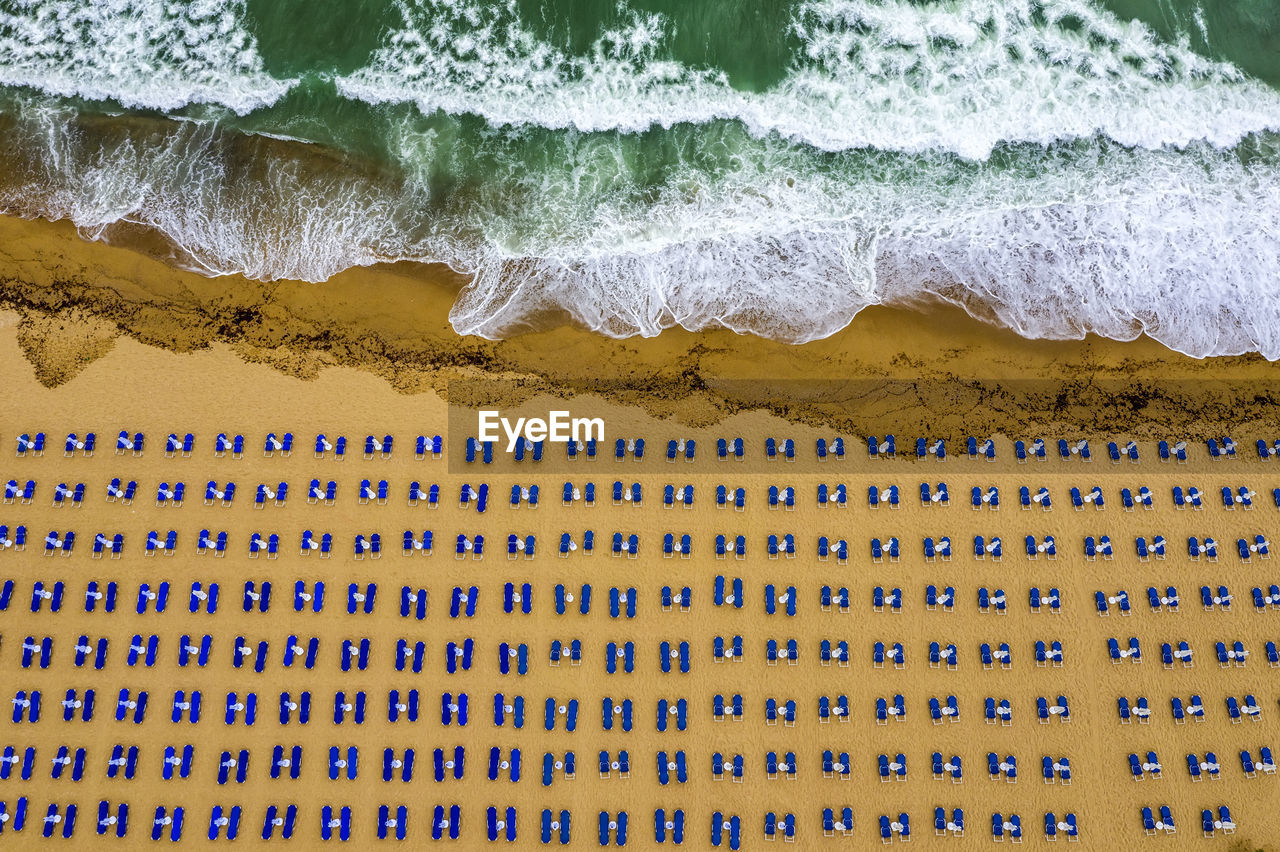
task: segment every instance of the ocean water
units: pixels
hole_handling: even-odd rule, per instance
[[[1032,338],[1133,337],[1143,333],[1194,357],[1253,352],[1280,359],[1280,0],[621,0],[0,0],[0,210],[72,220],[90,239],[119,240],[143,226],[167,237],[174,263],[211,274],[321,281],[348,267],[397,260],[443,262],[474,277],[451,308],[458,332],[496,337],[567,320],[615,337],[718,326],[797,343],[832,335],[868,305],[946,302]]]

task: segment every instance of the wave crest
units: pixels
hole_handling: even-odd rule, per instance
[[[759,94],[737,90],[715,69],[695,68],[664,58],[669,26],[661,16],[632,13],[625,26],[602,35],[585,56],[573,56],[537,38],[521,23],[513,3],[497,6],[466,0],[398,0],[404,27],[389,35],[368,66],[335,81],[345,96],[371,103],[414,102],[423,113],[477,114],[493,125],[636,133],[657,127],[739,120],[756,136],[774,134],[828,151],[868,148],[915,153],[946,151],[981,161],[1002,143],[1031,142],[1044,145],[1101,135],[1132,147],[1186,146],[1202,140],[1226,148],[1252,133],[1280,129],[1280,95],[1226,65],[1204,60],[1186,47],[1162,43],[1140,22],[1124,22],[1079,0],[959,0],[941,5],[895,0],[806,0],[797,4],[793,25],[802,47],[787,78]]]
[[[775,135],[829,152],[870,148],[911,153],[944,151],[983,161],[1001,144],[1028,142],[1045,145],[1101,135],[1130,147],[1187,146],[1201,141],[1227,148],[1250,134],[1280,129],[1280,94],[1224,65],[1201,58],[1184,45],[1163,43],[1140,22],[1125,22],[1083,0],[962,0],[925,4],[907,0],[796,0],[790,25],[799,46],[785,78],[762,93],[736,89],[719,69],[693,66],[671,59],[672,23],[661,15],[620,6],[620,25],[601,32],[581,56],[539,37],[521,18],[515,0],[394,0],[401,23],[387,33],[364,67],[339,77],[321,68],[309,77],[334,84],[342,96],[371,105],[412,103],[424,114],[477,115],[493,126],[635,133],[684,125],[736,120],[757,137]],[[279,103],[300,81],[271,77],[245,24],[246,0],[179,2],[158,0],[13,0],[0,15],[0,85],[35,88],[49,94],[173,111],[191,104],[216,104],[242,115]]]
[[[293,81],[277,80],[266,73],[252,38],[242,26],[246,0],[200,0],[191,4],[158,0],[16,0],[0,13],[0,85],[29,86],[59,96],[118,102],[129,108],[176,110],[193,103],[220,104],[240,114],[274,103],[292,87]]]

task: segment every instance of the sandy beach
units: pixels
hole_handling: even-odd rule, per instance
[[[129,798],[142,824],[158,802],[188,807],[188,846],[200,846],[212,804],[244,803],[241,846],[255,845],[266,801],[299,803],[299,838],[313,837],[323,804],[351,804],[359,848],[372,844],[376,805],[412,804],[411,842],[428,843],[429,805],[465,804],[464,849],[482,846],[484,807],[515,805],[521,813],[519,848],[534,848],[541,808],[574,809],[574,848],[594,848],[596,811],[630,810],[634,846],[649,848],[654,807],[686,809],[688,848],[706,848],[711,811],[742,816],[745,848],[760,848],[765,812],[797,812],[800,848],[869,848],[878,815],[910,812],[917,844],[987,849],[992,811],[1021,814],[1029,846],[1041,846],[1043,812],[1077,813],[1086,850],[1149,842],[1179,848],[1199,842],[1199,809],[1229,803],[1240,830],[1213,848],[1275,848],[1274,776],[1242,777],[1238,752],[1278,743],[1276,677],[1261,655],[1277,615],[1254,612],[1248,587],[1276,581],[1273,561],[1238,562],[1232,542],[1272,528],[1275,462],[1258,462],[1250,441],[1276,433],[1271,364],[1252,358],[1191,361],[1146,341],[1030,343],[958,315],[944,323],[899,311],[870,311],[832,340],[791,348],[722,333],[612,342],[560,327],[500,342],[453,338],[444,318],[453,281],[397,266],[351,272],[323,285],[211,280],[175,271],[132,250],[84,243],[66,226],[2,218],[1,439],[44,429],[54,445],[43,458],[8,458],[6,477],[38,479],[43,494],[34,506],[4,506],[5,522],[31,524],[37,545],[0,556],[19,585],[0,663],[14,685],[55,696],[68,686],[149,689],[155,705],[141,728],[103,718],[84,729],[91,754],[85,782],[51,781],[43,767],[23,789],[35,804],[77,801],[87,821],[101,798]],[[547,468],[469,468],[459,457],[466,405],[540,410],[557,404],[603,416],[617,435],[650,436],[646,462],[547,460]],[[84,582],[102,572],[125,581],[171,580],[174,614],[136,616],[128,600],[110,621],[78,612]],[[1140,440],[1142,464],[1113,466],[1095,442],[1095,462],[1012,463],[1012,439],[1038,436]],[[252,748],[257,762],[275,744],[307,744],[302,778],[272,782],[256,762],[244,787],[211,782],[221,749]],[[947,462],[868,459],[861,435],[889,433],[946,436],[954,454]],[[400,448],[393,460],[314,460],[309,445],[314,434],[395,434]],[[63,432],[143,430],[153,444],[141,459],[114,456],[107,441],[93,459],[61,457]],[[1240,460],[1211,464],[1197,443],[1187,467],[1157,463],[1153,440],[1229,433],[1242,443]],[[552,551],[560,533],[634,531],[645,544],[639,560]],[[70,600],[62,614],[31,617],[21,596],[33,579],[65,576]],[[67,668],[67,650],[84,631],[111,637],[114,660],[102,673]],[[209,721],[178,729],[167,722],[168,691],[184,685],[206,689]],[[254,728],[224,726],[219,717],[223,690],[258,691],[265,716]],[[127,740],[148,747],[137,781],[102,783],[108,747]],[[188,781],[160,782],[157,749],[178,740],[196,745],[196,770]],[[298,729],[274,725],[275,692],[312,690],[314,722]],[[318,635],[321,661],[313,671],[280,669],[277,650],[289,635]],[[411,785],[378,781],[382,747],[417,748],[419,773]],[[179,633],[214,633],[211,663],[197,674],[173,666]],[[522,732],[490,727],[491,693],[524,694],[530,718]],[[572,696],[581,702],[579,734],[542,731],[541,701]],[[46,671],[17,669],[19,633],[53,636],[57,664]],[[488,747],[522,748],[526,777],[518,784],[484,778]],[[464,781],[431,781],[430,750],[467,745],[470,763]],[[331,723],[332,694],[363,688],[372,708],[364,726]],[[195,579],[221,583],[224,603],[217,616],[186,615],[186,587]],[[386,722],[389,688],[419,688],[425,711],[417,724]],[[549,589],[594,584],[593,614],[555,616]],[[361,746],[361,782],[328,782],[327,748]],[[1144,839],[1138,808],[1167,804],[1179,819],[1177,838]],[[78,529],[85,541],[67,560],[42,557],[38,540],[50,526]],[[234,636],[272,644],[265,674],[230,667]],[[335,662],[342,639],[368,636],[374,648],[368,672],[341,673]],[[471,725],[441,726],[437,693],[463,689],[473,696]],[[689,700],[689,730],[655,732],[656,701],[669,694]],[[46,755],[75,730],[59,722],[7,730]],[[658,672],[658,642],[688,639],[695,657],[690,674]],[[662,788],[655,780],[654,753],[686,751],[690,782]],[[294,579],[328,584],[326,616],[292,611]],[[244,580],[272,579],[277,595],[269,616],[240,611]],[[475,624],[446,617],[450,589],[477,584],[483,601]],[[634,731],[601,731],[600,700],[635,698]],[[122,645],[150,632],[161,635],[156,667],[125,669]],[[375,581],[381,590],[377,615],[345,615],[345,585]],[[422,675],[393,671],[394,642],[405,635],[428,644]],[[798,587],[798,615],[761,615],[765,582]],[[543,752],[577,752],[578,778],[538,784]],[[964,807],[968,829],[964,840],[933,838],[933,807]],[[601,650],[607,641],[636,643],[637,673],[606,675]],[[848,805],[856,812],[851,837],[822,839],[817,810]],[[536,582],[534,616],[502,613],[502,584]],[[124,561],[90,561],[88,541],[96,530],[125,534]],[[44,491],[59,481],[89,483],[85,507],[50,509]],[[803,458],[793,469],[760,457],[765,437],[794,436]],[[102,483],[119,474],[138,479],[141,494],[132,508],[102,501]],[[1228,724],[1222,701],[1252,692],[1264,708],[1260,723]],[[1184,756],[1212,749],[1221,758],[1222,780],[1191,783]],[[239,481],[244,496],[229,510],[198,499],[206,479]],[[804,655],[798,666],[762,664],[766,639],[796,637]],[[745,608],[711,606],[715,575],[745,578]],[[497,642],[529,644],[529,675],[498,673]],[[795,728],[763,724],[765,698],[794,697],[801,712]],[[744,754],[747,783],[711,780],[712,752]],[[444,675],[445,642],[476,638],[472,671]],[[581,637],[587,652],[581,667],[547,665],[549,642]],[[330,561],[297,553],[301,530],[331,531],[338,546]],[[662,612],[656,589],[686,583],[697,590],[692,613]],[[227,530],[233,551],[223,560],[193,554],[200,528]],[[495,504],[484,515],[456,506],[461,484],[488,481]],[[711,662],[712,637],[741,635],[751,658],[743,664]],[[252,486],[285,480],[294,488],[286,507],[252,508]],[[1189,562],[1181,543],[1189,535],[1216,537],[1224,551],[1218,563]],[[1034,699],[1069,695],[1072,723],[1038,724]],[[714,460],[715,438],[742,435],[754,454],[743,466]],[[427,620],[401,619],[396,608],[401,586],[428,590]],[[1152,724],[1120,726],[1116,698],[1149,696]],[[1168,700],[1202,694],[1209,719],[1175,726]],[[559,482],[595,481],[597,506],[559,506]],[[339,481],[337,506],[308,506],[302,489],[311,476]],[[1253,512],[1222,510],[1218,486],[1248,486],[1261,495]],[[641,590],[636,619],[608,618],[608,588]],[[955,455],[964,435],[995,436],[998,464]],[[1197,653],[1194,669],[1163,669],[1158,647],[1186,639]],[[1164,779],[1132,782],[1126,755],[1158,751]],[[701,506],[693,512],[661,506],[664,483],[695,485]],[[1254,653],[1247,667],[1218,668],[1213,643],[1239,639]],[[1038,772],[1042,755],[1071,757],[1074,783],[1045,785]],[[179,529],[179,556],[142,556],[147,531]],[[617,478],[644,484],[645,505],[615,507],[604,489]],[[851,721],[822,724],[815,715],[819,696],[848,694]],[[1112,665],[1104,641],[1140,636],[1145,662]],[[595,755],[629,749],[632,777],[599,779]],[[1237,597],[1230,612],[1203,612],[1197,589],[1223,582]],[[698,462],[667,465],[659,450],[668,438],[697,438]],[[716,560],[710,543],[719,534],[749,536],[748,560]],[[931,752],[963,756],[963,785],[931,778]],[[158,444],[169,431],[198,435],[193,459],[166,459]],[[906,670],[871,666],[872,642],[904,642]],[[155,483],[183,478],[190,496],[182,508],[155,508]],[[1148,586],[1180,588],[1180,613],[1150,613],[1144,595]],[[986,752],[1018,756],[1018,783],[987,780]],[[763,754],[796,752],[796,781],[765,779]],[[955,612],[927,612],[922,597],[926,583],[956,586]],[[820,753],[827,748],[852,754],[851,780],[822,778]],[[415,461],[409,442],[417,435],[445,435],[448,459]],[[1093,593],[1126,589],[1134,614],[1097,616]],[[850,541],[849,564],[814,560],[814,541],[821,535]],[[399,532],[434,529],[434,555],[401,556]],[[1054,510],[1022,512],[1015,503],[1019,485],[1050,488]],[[1171,542],[1168,560],[1137,561],[1132,538],[1160,534]],[[491,548],[482,561],[453,559],[455,535],[484,534]],[[262,435],[290,430],[299,438],[292,458],[263,458]],[[850,445],[845,461],[813,462],[814,439],[843,434]],[[215,433],[243,433],[250,448],[242,460],[212,457]],[[974,561],[967,542],[999,532],[1007,543],[1002,561]],[[272,531],[283,541],[279,560],[247,558],[248,536]],[[922,535],[949,535],[958,549],[951,563],[924,561]],[[874,698],[904,695],[908,721],[877,726]],[[712,721],[712,695],[742,694],[746,720]],[[1117,492],[1147,484],[1157,496],[1153,511],[1123,512]],[[405,505],[409,480],[440,484],[439,509]],[[821,611],[816,591],[825,583],[850,589],[850,613]],[[1196,484],[1207,494],[1203,512],[1175,511],[1169,489]],[[354,496],[361,478],[390,480],[388,505],[362,505]],[[353,559],[350,541],[380,531],[389,551],[378,561]],[[543,483],[542,509],[505,505],[511,484]],[[962,720],[937,726],[928,719],[928,698],[956,696]],[[1014,725],[987,726],[980,711],[986,696],[1011,700]],[[1008,641],[1014,668],[983,671],[977,648]],[[692,535],[693,558],[663,559],[658,545],[667,531]],[[503,545],[509,532],[538,537],[536,558],[507,561]],[[1030,587],[1062,589],[1062,614],[1029,611]],[[878,782],[876,755],[906,755],[907,782]],[[712,507],[716,484],[749,489],[746,512]],[[1103,487],[1108,508],[1072,511],[1067,489]],[[815,506],[817,483],[847,483],[848,509]],[[1055,536],[1058,560],[1025,558],[1022,535]],[[902,560],[876,563],[865,555],[870,537],[902,541]],[[1080,553],[1086,534],[1114,539],[1116,559],[1088,561]],[[818,664],[821,639],[849,641],[850,666]],[[762,496],[771,484],[796,487],[796,511],[770,510]],[[793,532],[800,556],[769,560],[763,537]],[[1007,591],[1006,614],[982,613],[974,603],[979,586]],[[958,670],[928,667],[929,641],[958,646]],[[875,586],[904,590],[902,613],[871,611]],[[1035,640],[1064,642],[1063,667],[1035,666]],[[901,508],[867,508],[867,487],[900,486]],[[951,506],[920,505],[918,484],[949,481]],[[1000,513],[968,507],[969,487],[1000,488]],[[82,825],[76,848],[111,845]]]

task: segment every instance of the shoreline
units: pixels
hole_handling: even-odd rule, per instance
[[[1147,338],[1121,343],[1091,336],[1082,341],[1035,341],[975,320],[956,308],[924,305],[920,311],[869,307],[841,332],[822,340],[794,346],[723,330],[694,333],[676,329],[652,338],[611,339],[567,325],[495,341],[456,335],[448,321],[449,307],[467,279],[443,267],[403,262],[348,270],[323,283],[253,281],[239,276],[210,278],[171,267],[141,251],[82,239],[70,223],[0,216],[0,305],[20,316],[20,341],[28,357],[39,354],[39,380],[48,387],[63,383],[101,354],[121,335],[172,351],[189,352],[225,342],[245,361],[265,364],[300,379],[314,379],[320,371],[338,364],[381,376],[402,394],[431,390],[447,396],[450,384],[466,379],[467,402],[510,406],[541,392],[563,397],[596,393],[690,425],[707,424],[744,410],[767,410],[788,420],[858,432],[1046,434],[1106,431],[1138,437],[1198,437],[1274,427],[1280,366],[1255,355],[1193,360]]]

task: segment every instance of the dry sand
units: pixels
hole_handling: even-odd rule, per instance
[[[1254,613],[1247,590],[1280,579],[1275,560],[1240,565],[1230,542],[1275,527],[1270,491],[1280,484],[1280,470],[1244,447],[1239,461],[1210,464],[1196,445],[1188,467],[1159,465],[1148,442],[1139,467],[1094,460],[1014,466],[1008,440],[998,438],[1000,462],[869,460],[854,432],[845,462],[767,463],[760,458],[764,436],[792,435],[807,459],[815,436],[835,434],[759,411],[737,413],[714,425],[686,426],[720,411],[706,394],[677,411],[674,388],[633,392],[646,409],[579,394],[566,403],[576,412],[605,415],[612,435],[648,435],[649,460],[565,463],[553,448],[542,467],[467,468],[456,459],[416,461],[409,450],[416,434],[446,434],[456,455],[461,434],[420,366],[401,374],[372,362],[312,369],[336,358],[331,349],[281,371],[283,355],[224,342],[193,313],[166,328],[191,330],[179,354],[108,334],[84,301],[64,306],[67,330],[5,313],[0,331],[0,441],[11,447],[15,433],[45,430],[52,442],[44,458],[6,459],[4,478],[36,478],[41,486],[36,504],[0,506],[0,522],[29,524],[36,543],[23,554],[0,553],[2,572],[20,587],[6,615],[0,663],[12,687],[44,690],[46,722],[7,728],[2,741],[39,747],[33,783],[2,782],[4,799],[25,791],[41,815],[48,800],[82,805],[77,847],[95,846],[92,823],[100,797],[134,805],[132,836],[142,837],[156,803],[188,806],[187,846],[202,846],[211,804],[244,804],[241,846],[254,846],[267,802],[300,804],[296,844],[314,844],[322,804],[350,804],[355,812],[353,849],[372,846],[376,805],[409,803],[411,841],[426,844],[430,805],[464,803],[463,849],[483,846],[483,808],[513,804],[521,811],[519,848],[535,846],[541,808],[573,809],[575,849],[595,848],[595,815],[601,809],[630,811],[633,847],[650,846],[653,807],[686,809],[688,848],[704,849],[713,808],[743,817],[744,848],[760,848],[764,812],[797,813],[800,848],[873,846],[878,814],[910,812],[918,846],[987,849],[993,810],[1021,813],[1028,846],[1041,845],[1043,811],[1078,814],[1085,849],[1199,845],[1199,809],[1229,803],[1241,829],[1213,848],[1266,848],[1280,832],[1275,777],[1242,778],[1238,750],[1280,745],[1277,675],[1262,659],[1263,642],[1280,639],[1280,613]],[[446,369],[452,398],[510,399],[565,375],[534,357],[544,343],[456,343],[477,357]],[[315,460],[308,448],[316,431],[353,439],[391,432],[399,443],[393,460]],[[849,412],[883,411],[903,422],[927,422],[958,448],[970,411],[939,412],[902,401]],[[56,719],[57,694],[69,686],[98,688],[100,717],[88,726]],[[122,582],[122,609],[110,617],[78,612],[87,580],[110,575]],[[153,708],[142,727],[110,720],[110,693],[121,685],[150,690]],[[83,744],[90,752],[84,782],[49,781],[46,759],[61,742]],[[255,728],[222,725],[219,692],[257,690],[264,709]],[[485,779],[486,749],[493,744],[523,748],[526,778],[519,784]],[[32,580],[56,576],[69,584],[65,611],[33,617],[25,610]],[[103,673],[69,667],[70,647],[81,633],[112,638],[111,659]],[[497,690],[525,695],[529,719],[523,732],[491,728],[490,695]],[[283,640],[292,634],[321,636],[320,662],[313,672],[278,667]],[[167,695],[173,688],[203,688],[207,715],[198,726],[169,724]],[[314,721],[306,728],[275,725],[275,693],[311,689]],[[332,692],[339,688],[369,692],[369,721],[362,727],[331,724]],[[549,695],[582,703],[578,734],[542,731],[540,703]],[[380,781],[381,748],[415,746],[420,762],[412,785]],[[195,743],[197,765],[190,780],[161,783],[159,761],[164,744]],[[590,581],[596,590],[592,615],[554,615],[550,588]],[[633,351],[637,372],[664,369],[649,343],[600,343],[566,332],[565,349]],[[249,784],[219,788],[212,779],[221,749],[253,749]],[[290,586],[297,577],[326,580],[330,595],[324,616],[292,612]],[[302,779],[270,781],[265,761],[275,743],[306,745]],[[178,635],[213,633],[213,659],[203,672],[174,666]],[[171,613],[138,617],[131,610],[137,582],[172,581]],[[435,695],[460,688],[472,694],[472,723],[462,730],[440,726]],[[230,649],[236,635],[272,642],[265,674],[230,668]],[[136,781],[104,781],[104,763],[114,742],[144,747]],[[385,722],[387,689],[421,689],[425,712],[417,724]],[[467,779],[436,784],[430,777],[430,751],[466,744]],[[56,664],[47,671],[18,669],[19,643],[27,634],[54,636]],[[599,730],[600,698],[634,698],[636,727],[630,735]],[[689,675],[658,673],[657,643],[679,637],[691,640],[695,658]],[[328,782],[326,749],[359,744],[364,763],[356,782]],[[224,603],[216,616],[186,614],[186,590],[194,579],[221,582]],[[427,641],[427,662],[420,677],[392,670],[393,642],[401,635]],[[652,721],[659,696],[688,698],[690,730],[658,734]],[[1137,809],[1168,803],[1179,821],[1178,838],[1144,839]],[[685,749],[691,777],[684,787],[655,784],[654,753]],[[374,641],[369,671],[344,674],[335,665],[341,640],[362,635]],[[533,616],[502,614],[500,586],[507,579],[537,583]],[[276,584],[270,616],[239,611],[241,584],[268,577]],[[159,665],[128,670],[124,647],[135,633],[161,635]],[[849,804],[856,816],[852,838],[822,840],[819,808]],[[558,559],[551,548],[562,531],[597,530],[601,552]],[[576,750],[579,777],[539,786],[541,755]],[[965,808],[968,837],[943,842],[932,837],[932,808]],[[473,671],[444,676],[444,643],[469,636],[478,641]],[[472,582],[482,589],[475,622],[447,618],[448,590]],[[712,751],[745,755],[747,783],[712,782],[708,768]],[[762,614],[766,581],[798,588],[798,616]],[[345,614],[348,581],[379,583],[379,604],[373,616]],[[605,675],[602,643],[635,641],[637,673]],[[94,459],[62,458],[61,435],[92,428],[105,440]],[[747,601],[742,610],[711,606],[714,575],[744,578]],[[1169,696],[1203,695],[1208,721],[1176,727],[1168,714]],[[796,698],[800,720],[793,729],[763,725],[763,701],[768,696]],[[50,528],[78,530],[82,542],[68,559],[42,557],[39,541]],[[804,658],[796,667],[763,665],[767,637],[798,638]],[[121,561],[92,561],[88,544],[96,531],[123,532],[129,544]],[[1165,767],[1164,780],[1130,781],[1125,755],[1156,749]],[[1143,592],[1151,584],[1177,584],[1184,604],[1177,615],[1150,613]],[[1037,724],[1033,700],[1062,693],[1072,702],[1072,724]],[[1261,494],[1254,512],[1224,512],[1215,495],[1223,484],[1250,486]],[[499,675],[496,644],[529,642],[530,674]],[[1224,553],[1217,564],[1191,563],[1179,543],[1189,534],[1217,537]],[[983,642],[1009,641],[1016,659],[1012,671],[982,671],[976,649]],[[661,612],[656,591],[663,584],[694,586],[696,604],[689,614]],[[1119,695],[1151,699],[1151,725],[1120,726],[1113,707]],[[1221,758],[1223,779],[1192,784],[1184,756],[1210,749]],[[485,515],[456,507],[459,484],[484,479],[495,489]],[[1264,707],[1262,722],[1230,725],[1223,697],[1249,693]],[[151,445],[142,459],[115,456],[109,436],[121,428],[146,431]],[[236,480],[242,492],[234,508],[206,507],[200,497],[207,479]],[[711,636],[742,634],[749,659],[740,664],[710,662]],[[770,749],[799,755],[799,780],[766,780],[762,756]],[[1163,670],[1158,643],[1184,639],[1198,654],[1194,670]],[[1106,659],[1105,638],[1141,638],[1146,662],[1114,666]],[[335,534],[334,558],[300,557],[294,544],[305,528]],[[878,728],[871,717],[874,698],[901,692],[909,721]],[[1245,669],[1219,670],[1212,643],[1237,638],[1255,654]],[[933,780],[927,766],[933,750],[965,759],[964,785]],[[582,667],[546,665],[549,641],[576,637],[585,641]],[[1091,596],[1124,588],[1133,598],[1133,616],[1098,618]],[[637,587],[640,603],[635,621],[608,618],[607,589]],[[1015,786],[986,778],[985,753],[1016,754],[1022,778]],[[401,619],[397,607],[401,585],[428,588],[428,620]],[[906,670],[872,668],[869,649],[875,640],[904,642]],[[404,528],[435,530],[435,555],[401,557],[398,538]],[[490,550],[482,561],[455,561],[450,544],[458,533],[485,533]],[[819,724],[817,697],[848,693],[853,717],[847,724]],[[737,692],[745,698],[745,722],[712,722],[711,695]],[[596,753],[629,749],[631,779],[597,779]],[[1209,495],[1203,512],[1176,512],[1167,497],[1172,484],[1197,485]],[[1069,755],[1076,779],[1069,788],[1041,782],[1039,758]],[[826,747],[854,755],[850,782],[821,778],[819,756]],[[1062,589],[1063,614],[1032,614],[1025,603],[1030,585]],[[254,510],[250,496],[258,482],[290,482],[288,506]],[[228,530],[231,554],[220,560],[193,553],[197,530]],[[849,668],[819,666],[816,647],[822,638],[847,639],[853,652]],[[441,508],[409,508],[403,498],[410,479],[441,484]],[[1130,554],[1135,534],[1169,538],[1170,558],[1141,564]],[[924,563],[918,542],[925,535],[950,535],[958,552],[951,563]],[[1197,589],[1227,583],[1238,599],[1231,613],[1202,612]],[[716,561],[710,543],[718,532],[748,536],[749,559]],[[875,777],[876,754],[906,754],[910,780],[882,785]],[[312,476],[340,482],[336,507],[309,507],[301,495]],[[57,481],[88,483],[85,507],[50,509],[50,491]],[[657,450],[671,437],[697,437],[698,462],[668,465]],[[1074,512],[1065,489],[1097,483],[1106,491],[1107,509]],[[1052,490],[1053,512],[1020,512],[1014,496],[1020,483]],[[219,431],[245,433],[249,450],[241,460],[213,458],[211,440]],[[1003,562],[974,561],[965,541],[998,532],[1006,538]],[[1016,717],[1009,728],[989,727],[979,715],[984,697],[1010,698]],[[1035,667],[1031,647],[1036,639],[1062,639],[1067,660],[1061,669]],[[928,581],[957,587],[955,612],[926,612],[922,589]],[[131,508],[102,501],[111,475],[138,479],[140,496]],[[641,535],[641,559],[614,559],[603,551],[613,529]],[[1114,561],[1087,562],[1079,553],[1083,535],[1105,533],[1118,545]],[[698,489],[696,511],[662,508],[661,486],[690,482]],[[1019,543],[1025,533],[1056,535],[1061,556],[1027,561]],[[718,436],[746,436],[750,462],[717,462],[710,450]],[[598,505],[560,507],[559,484],[596,481]],[[179,529],[179,556],[142,556],[145,533]],[[817,535],[850,540],[848,566],[811,558]],[[959,646],[959,671],[929,669],[925,649],[931,639]],[[614,507],[607,493],[615,478],[645,484],[643,507]],[[508,531],[538,536],[538,557],[510,563],[502,546]],[[1123,512],[1117,490],[1146,484],[1158,495],[1152,512]],[[193,459],[166,459],[159,447],[170,430],[199,436]],[[954,694],[962,721],[935,727],[927,716],[927,698]],[[543,507],[512,509],[504,498],[512,483],[542,483]],[[711,494],[720,482],[750,492],[746,513],[713,508]],[[156,483],[185,479],[190,496],[183,508],[155,508]],[[262,457],[262,437],[289,428],[299,439],[290,459]],[[691,533],[695,557],[661,559],[658,543],[666,531]],[[865,554],[870,537],[902,539],[901,562],[874,564]],[[797,559],[769,561],[762,539],[788,530],[797,536]],[[851,613],[821,612],[817,590],[825,583],[850,589]],[[379,561],[354,561],[351,540],[381,531],[388,551]],[[365,477],[390,480],[387,506],[358,504],[355,487]],[[968,488],[999,485],[1005,505],[997,513],[969,509]],[[253,531],[280,533],[279,560],[246,558]],[[848,483],[849,509],[815,507],[818,482]],[[920,481],[948,481],[953,505],[921,507],[916,497]],[[974,604],[981,584],[1008,592],[1008,614],[982,614]],[[93,356],[79,365],[64,348],[58,387],[42,384],[60,339]],[[772,511],[762,497],[770,483],[797,488],[797,511]],[[872,613],[871,589],[902,587],[903,613]],[[902,508],[868,509],[866,488],[898,484]],[[494,389],[470,377],[498,359],[513,380]],[[737,361],[722,352],[706,363],[750,365],[744,351]],[[22,357],[42,352],[40,375]],[[795,349],[795,370],[816,365]],[[533,397],[530,410],[564,402]],[[126,307],[111,319],[129,328]]]

